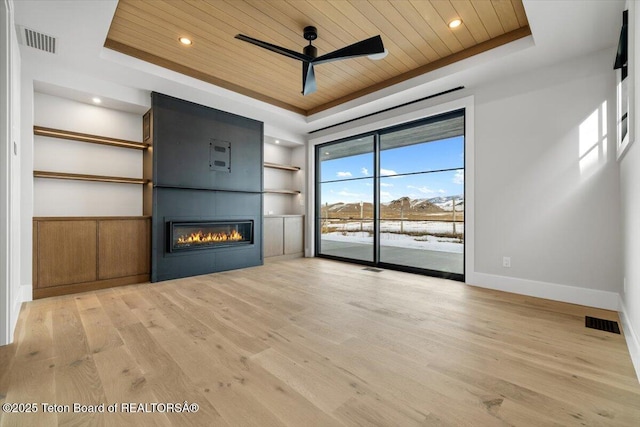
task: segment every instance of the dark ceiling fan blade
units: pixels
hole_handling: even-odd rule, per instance
[[[317,90],[315,75],[313,65],[304,61],[303,66],[303,87],[302,94],[305,96],[314,92]]]
[[[293,59],[296,59],[305,62],[311,62],[313,58],[304,54],[291,50],[275,45],[256,39],[241,34],[237,34],[235,38],[258,46],[271,51],[275,52]]]
[[[384,52],[384,46],[381,38],[379,35],[353,44],[329,53],[318,57],[311,61],[315,65],[354,57],[365,56]]]

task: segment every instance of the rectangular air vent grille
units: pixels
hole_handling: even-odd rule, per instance
[[[230,142],[217,140],[218,139],[210,139],[210,153],[209,164],[210,170],[214,171],[225,172],[230,173],[230,146]]]
[[[605,331],[613,333],[620,334],[620,330],[617,322],[615,321],[608,320],[586,316],[585,317],[585,327]]]
[[[33,48],[54,54],[56,53],[56,38],[24,27],[20,27],[21,42],[25,45]]]

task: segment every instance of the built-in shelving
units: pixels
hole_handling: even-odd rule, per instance
[[[115,146],[125,148],[138,149],[143,150],[148,148],[149,144],[113,138],[68,131],[38,126],[34,126],[34,135],[85,142],[97,144]]]
[[[287,165],[277,163],[265,162],[263,164],[265,168],[269,168],[292,172],[297,172],[301,170],[301,168],[297,166]],[[302,193],[298,190],[282,189],[265,189],[263,193],[270,194],[277,194],[296,195]]]
[[[138,184],[146,184],[150,181],[146,179],[137,178],[119,177],[83,174],[79,174],[45,171],[34,171],[34,177],[39,178],[74,180],[84,181],[105,182],[115,183]]]
[[[301,168],[297,166],[285,165],[274,163],[264,162],[264,167],[269,168],[284,170],[291,171],[299,171]]]
[[[54,138],[71,140],[96,144],[106,145],[124,148],[144,150],[149,147],[149,144],[119,139],[57,129],[38,126],[34,126],[34,135]],[[118,183],[135,184],[146,184],[150,180],[137,178],[107,176],[84,174],[78,174],[62,172],[42,171],[34,171],[34,177],[39,178],[62,179],[71,180]]]

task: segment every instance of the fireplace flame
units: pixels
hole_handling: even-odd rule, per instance
[[[243,240],[243,237],[238,231],[234,230],[228,233],[209,233],[205,234],[200,230],[196,232],[189,235],[178,236],[177,244],[185,245],[192,244],[218,242],[235,241],[239,241]]]

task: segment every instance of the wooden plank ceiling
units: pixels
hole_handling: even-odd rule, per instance
[[[105,42],[105,47],[302,114],[309,115],[531,34],[522,0],[228,0],[120,0]],[[302,29],[310,24],[318,28],[318,39],[314,41],[320,55],[379,34],[389,54],[384,59],[375,61],[365,57],[327,63],[315,67],[318,91],[308,96],[301,95],[302,68],[301,63],[234,38],[239,33],[300,52],[307,43],[302,36]],[[463,24],[454,30],[446,25],[455,18],[462,18]],[[189,37],[194,43],[190,46],[180,45],[178,37]]]

